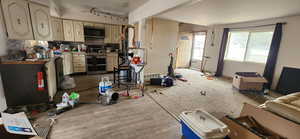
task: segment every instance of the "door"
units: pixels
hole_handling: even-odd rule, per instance
[[[74,31],[74,38],[76,42],[84,42],[84,30],[83,23],[81,22],[73,21]]]
[[[64,36],[65,41],[74,41],[74,31],[73,27],[74,29],[73,24],[74,23],[70,20],[63,20],[63,24]]]
[[[50,11],[49,7],[48,7],[33,3],[29,3],[30,10],[32,22],[32,24],[35,40],[43,40],[47,41],[52,40],[51,20],[50,17]]]
[[[194,34],[193,45],[192,53],[191,64],[191,69],[193,69],[202,71],[202,65],[206,63],[203,60],[203,56],[205,44],[206,36],[206,32],[198,32]]]
[[[190,67],[190,63],[191,57],[193,34],[191,33],[180,33],[178,42],[177,57],[176,64],[176,68],[186,68]]]
[[[28,2],[24,0],[1,0],[2,4],[3,12],[7,29],[8,34],[8,38],[13,39],[29,40],[33,40],[33,34],[32,30],[30,17],[28,5]]]
[[[53,40],[59,41],[63,41],[64,39],[63,30],[63,26],[62,19],[54,18],[51,19],[52,21],[51,20],[52,24],[52,36]]]

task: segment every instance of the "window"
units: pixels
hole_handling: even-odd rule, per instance
[[[192,56],[192,60],[199,60],[201,61],[203,57],[204,47],[205,46],[206,32],[200,32],[196,34],[195,34],[194,38],[194,42]]]
[[[250,62],[265,63],[267,59],[272,39],[273,35],[273,31],[233,31],[229,33],[229,37],[226,52],[225,59],[228,60],[232,60],[246,62]]]

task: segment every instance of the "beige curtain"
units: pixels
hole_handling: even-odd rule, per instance
[[[191,33],[180,33],[179,36],[178,44],[177,53],[176,68],[188,68],[190,65],[191,55],[193,39],[193,34]]]

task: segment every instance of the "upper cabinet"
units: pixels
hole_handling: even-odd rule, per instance
[[[73,21],[69,20],[63,20],[64,37],[65,41],[72,41],[76,40],[74,38]]]
[[[73,21],[74,31],[74,40],[77,42],[84,42],[84,30],[83,23],[81,22]]]
[[[104,42],[107,43],[120,43],[121,41],[120,36],[121,38],[121,26],[117,25],[107,25],[109,24],[105,25],[105,37]]]
[[[53,40],[59,41],[63,41],[64,40],[63,27],[63,23],[62,19],[57,18],[53,18],[51,19],[52,27],[52,36]]]
[[[111,36],[111,31],[112,33],[111,28],[112,26],[108,24],[106,24],[105,27],[105,36],[104,43],[111,43],[112,42],[111,39],[112,41]]]
[[[65,41],[71,41],[80,42],[84,42],[84,27],[82,22],[80,22],[69,20],[63,20],[63,24],[64,34]]]
[[[30,10],[32,22],[33,32],[34,30],[34,36],[35,40],[43,40],[47,41],[52,40],[51,19],[50,21],[50,11],[49,7],[43,6],[39,4],[31,3],[29,3]]]
[[[33,34],[30,17],[28,5],[28,2],[23,0],[2,0],[2,4],[3,12],[4,16],[8,34],[8,38],[13,39],[29,40],[33,40],[34,39]]]

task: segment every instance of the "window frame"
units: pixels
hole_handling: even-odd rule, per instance
[[[265,64],[265,62],[253,61],[246,60],[247,58],[247,53],[249,49],[249,43],[252,35],[251,35],[252,33],[263,32],[273,32],[274,34],[274,29],[272,28],[263,28],[265,29],[261,29],[245,30],[235,30],[229,31],[227,45],[226,43],[226,47],[224,59],[226,61],[231,61],[247,63],[252,63]],[[230,40],[232,33],[233,32],[247,32],[249,33],[246,44],[246,48],[245,52],[243,56],[243,60],[238,60],[227,58],[228,53],[229,49],[228,49],[231,39]]]

